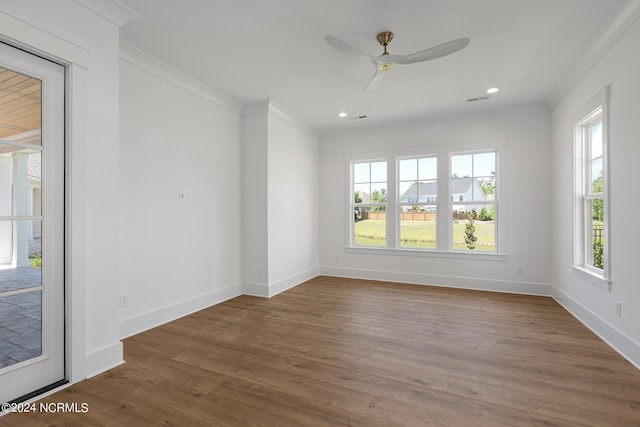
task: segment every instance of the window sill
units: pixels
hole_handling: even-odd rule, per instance
[[[606,290],[611,291],[611,287],[612,283],[611,280],[604,278],[603,275],[584,267],[576,265],[572,265],[572,270],[574,274],[584,280],[601,288]]]
[[[354,247],[346,247],[344,252],[358,254],[372,254],[381,255],[404,256],[426,257],[437,258],[446,258],[476,260],[499,261],[507,261],[508,255],[503,253],[481,252],[446,251],[432,250],[408,249],[403,249]]]

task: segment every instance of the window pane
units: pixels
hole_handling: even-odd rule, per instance
[[[473,174],[472,159],[472,155],[457,155],[451,157],[451,174],[453,178],[471,177]]]
[[[364,183],[370,181],[370,165],[367,161],[367,163],[356,163],[353,165],[354,171],[354,183]]]
[[[42,302],[42,292],[38,290],[21,294],[0,297],[0,369],[38,356],[42,354],[42,334],[41,330]],[[0,274],[4,271],[0,270]]]
[[[387,194],[386,183],[372,183],[371,188],[371,203],[387,203]],[[379,207],[376,209],[384,211],[385,207]]]
[[[417,159],[404,159],[399,161],[399,177],[400,181],[413,181],[417,180]]]
[[[591,160],[602,156],[603,152],[602,147],[603,144],[602,139],[602,121],[596,123],[591,127],[590,131],[591,151],[590,149],[591,155]]]
[[[2,118],[0,121],[4,124],[0,128],[0,138],[4,138],[30,131],[42,128],[41,120],[42,116],[42,81],[7,69],[0,69],[2,85]],[[22,142],[35,145],[41,145],[41,138],[35,137],[21,141]]]
[[[604,200],[602,199],[586,200],[586,210],[591,214],[586,217],[587,229],[587,239],[586,252],[587,264],[599,269],[604,269],[604,260],[603,253],[605,236],[604,231],[603,215],[604,209]]]
[[[475,193],[479,195],[480,188],[477,181],[470,177],[464,178],[455,178],[451,180],[452,201],[460,201],[464,200],[469,201],[474,200],[474,187],[477,187]]]
[[[22,216],[40,215],[41,197],[41,152],[4,145],[0,145],[0,216],[7,216],[17,215]]]
[[[420,158],[418,161],[418,179],[423,180],[437,180],[437,158],[433,157],[429,158]]]
[[[591,194],[601,193],[603,190],[602,164],[602,157],[591,161]]]
[[[489,152],[487,153],[473,154],[473,177],[491,176],[495,174],[495,152]]]
[[[371,182],[387,182],[387,173],[386,162],[371,162]]]
[[[359,212],[354,215],[354,244],[357,246],[380,247],[386,246],[386,216],[385,212],[375,208],[365,207],[361,207]]]
[[[452,243],[453,249],[460,250],[491,251],[495,251],[495,205],[476,205],[465,210],[463,205],[454,204],[453,208],[452,225]]]
[[[400,246],[404,248],[430,248],[435,249],[437,244],[436,209],[435,205],[416,205],[407,209],[401,209],[400,214]]]
[[[371,195],[370,186],[367,182],[367,184],[354,184],[354,202],[359,203],[370,203],[370,198],[371,200],[370,193]],[[359,197],[360,201],[357,200]]]

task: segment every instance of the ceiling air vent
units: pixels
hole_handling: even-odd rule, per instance
[[[467,99],[467,102],[469,102],[484,101],[490,99],[490,97],[488,96],[481,96],[483,97],[478,97]]]

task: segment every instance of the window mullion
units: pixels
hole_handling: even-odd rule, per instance
[[[399,211],[397,190],[398,186],[397,160],[387,159],[387,185],[386,230],[387,239],[385,244],[389,248],[395,248],[399,246],[398,232],[399,226],[398,209]]]
[[[451,171],[450,158],[448,153],[441,153],[437,156],[438,160],[438,182],[437,186],[438,190],[437,215],[437,248],[440,250],[452,250],[451,239],[452,239],[451,232],[452,205],[450,195],[450,181]]]

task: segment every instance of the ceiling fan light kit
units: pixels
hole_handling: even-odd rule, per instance
[[[396,65],[406,65],[431,60],[451,54],[465,48],[470,42],[470,38],[461,38],[413,53],[406,55],[390,55],[387,49],[394,35],[391,31],[384,31],[377,34],[376,38],[385,51],[379,56],[373,56],[340,40],[335,37],[330,35],[324,36],[328,44],[345,54],[371,62],[376,68],[376,72],[363,91],[367,91],[375,89],[380,83],[385,72],[390,70]]]

